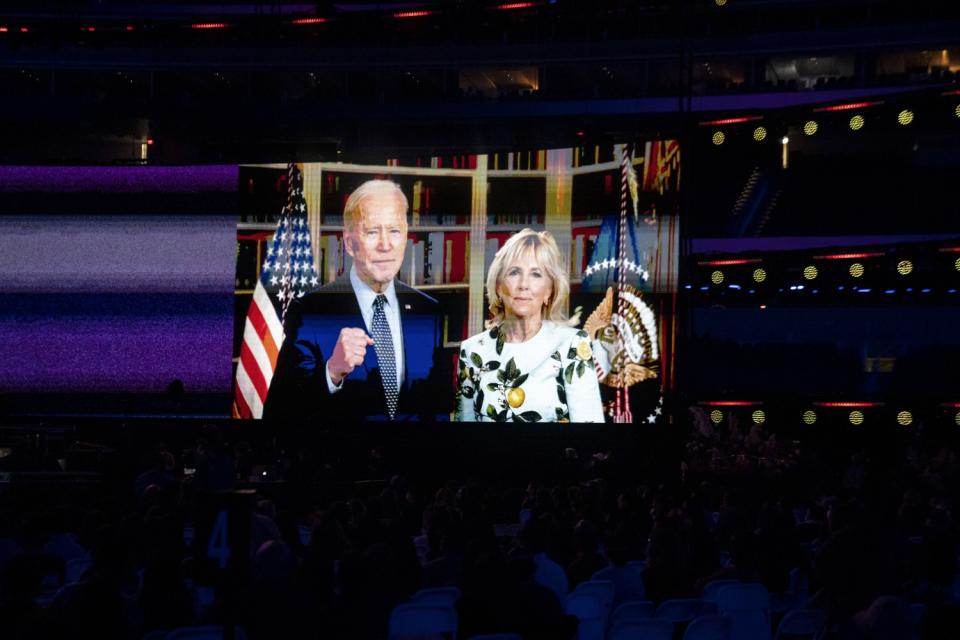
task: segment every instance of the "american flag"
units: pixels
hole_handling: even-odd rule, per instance
[[[283,321],[291,302],[319,285],[319,274],[314,263],[303,190],[302,174],[297,165],[290,163],[287,172],[287,201],[266,254],[261,275],[258,280],[246,319],[235,383],[233,413],[235,418],[261,418],[266,397],[275,369],[280,347],[283,341]]]

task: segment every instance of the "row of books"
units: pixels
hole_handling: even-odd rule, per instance
[[[427,284],[434,285],[468,282],[470,252],[469,233],[460,231],[447,232],[433,232],[408,238],[403,262],[398,277],[403,281],[414,286]],[[342,247],[342,238],[337,234],[323,235],[322,263],[323,282],[330,282],[350,268],[351,260]],[[569,274],[577,280],[588,266],[599,231],[597,227],[575,229],[570,255]],[[488,273],[496,253],[512,234],[507,232],[489,233],[485,242],[484,261],[484,276]]]
[[[431,213],[425,214],[416,212],[411,215],[410,225],[415,228],[419,226],[449,226],[454,225],[465,226],[470,224],[470,216],[466,214],[437,214]],[[540,214],[500,214],[487,216],[487,225],[506,225],[540,227],[544,226],[544,216]],[[323,216],[322,224],[326,227],[343,227],[343,214],[330,214]]]
[[[470,256],[469,232],[463,231],[409,233],[403,261],[398,278],[414,286],[467,283],[468,279]],[[344,249],[342,235],[338,233],[324,233],[314,251],[322,283],[328,283],[348,272],[352,264],[352,258]],[[572,279],[579,278],[588,265],[599,230],[599,226],[573,229],[569,268]],[[237,287],[243,289],[252,287],[258,275],[256,240],[240,240],[238,244]],[[488,232],[484,247],[484,278],[490,268],[496,253],[513,233],[505,231]],[[270,241],[261,239],[266,245]]]
[[[419,235],[409,234],[403,260],[398,277],[402,281],[412,285],[436,285],[466,282],[469,263],[469,251],[468,232],[435,232]],[[321,239],[318,258],[323,283],[330,282],[348,271],[352,263],[352,257],[344,250],[342,234],[324,234]]]
[[[547,160],[547,149],[520,151],[487,153],[487,170],[542,170],[546,168]],[[408,158],[403,159],[397,158],[387,159],[387,166],[411,166],[436,168],[477,169],[477,155],[454,155]],[[577,167],[618,160],[614,153],[614,145],[591,145],[572,148],[573,166]]]

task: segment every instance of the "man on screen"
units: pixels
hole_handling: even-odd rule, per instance
[[[400,188],[389,180],[369,180],[356,189],[347,200],[344,212],[343,244],[354,262],[348,274],[291,304],[284,327],[285,337],[265,406],[264,417],[270,419],[318,418],[333,421],[367,419],[379,420],[444,419],[449,415],[452,373],[442,351],[442,328],[438,303],[434,299],[396,280],[407,244],[407,200]]]

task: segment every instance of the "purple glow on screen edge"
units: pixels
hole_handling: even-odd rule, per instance
[[[232,309],[227,300],[226,315],[188,316],[171,314],[151,317],[71,317],[37,320],[28,327],[0,325],[0,340],[4,344],[17,344],[18,348],[0,347],[0,356],[4,361],[4,373],[0,375],[0,389],[10,392],[117,392],[162,393],[172,380],[180,379],[188,392],[229,392],[231,387]]]
[[[0,192],[34,191],[39,192],[87,192],[132,193],[145,192],[174,193],[205,192],[237,192],[238,167],[234,165],[210,165],[212,166],[148,167],[54,167],[0,166]]]
[[[162,393],[173,378],[182,380],[188,393],[230,393],[236,249],[236,211],[204,211],[205,198],[198,198],[198,211],[144,216],[134,210],[125,215],[21,215],[0,209],[0,259],[4,272],[0,289],[0,393]],[[34,192],[41,205],[44,193],[77,193],[81,198],[100,193],[129,193],[135,206],[137,193],[154,202],[165,194],[237,193],[238,166],[206,166],[194,167],[0,167],[0,193]]]

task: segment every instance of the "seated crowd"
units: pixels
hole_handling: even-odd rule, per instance
[[[948,638],[958,607],[954,584],[957,566],[956,486],[959,466],[953,450],[916,444],[904,456],[860,447],[842,466],[823,465],[824,456],[795,443],[786,455],[768,436],[708,434],[700,420],[689,432],[683,472],[672,478],[646,478],[641,468],[628,478],[590,460],[555,483],[537,479],[522,487],[491,479],[433,483],[412,480],[411,470],[392,469],[379,481],[356,482],[305,454],[286,471],[284,484],[260,491],[250,520],[250,574],[224,594],[204,584],[197,559],[206,549],[206,540],[192,540],[194,516],[209,491],[234,488],[249,477],[251,448],[242,442],[228,448],[218,435],[203,438],[190,454],[196,473],[181,474],[182,461],[160,445],[121,491],[113,485],[25,504],[11,491],[0,503],[0,636],[13,639],[83,637],[140,638],[154,631],[234,620],[250,638],[384,638],[391,611],[425,587],[457,586],[458,637],[512,631],[526,638],[576,638],[577,618],[565,614],[564,600],[586,581],[609,580],[614,586],[614,610],[620,603],[701,597],[707,584],[720,579],[763,584],[774,602],[800,598],[798,606],[825,610],[830,638]],[[748,464],[712,471],[703,452],[711,447],[750,459],[790,459],[783,465]]]

